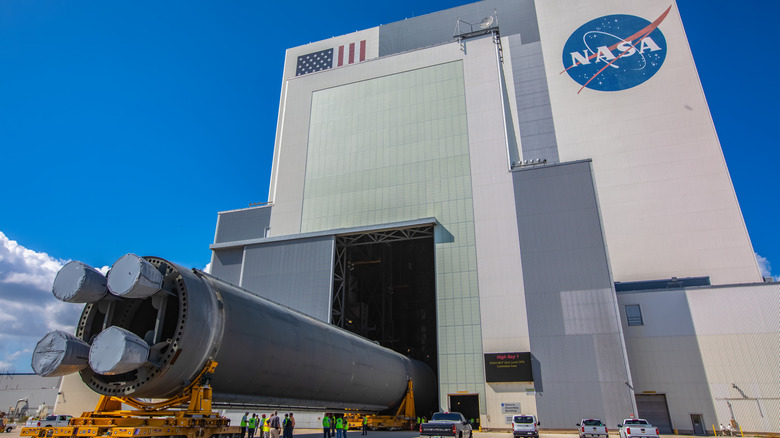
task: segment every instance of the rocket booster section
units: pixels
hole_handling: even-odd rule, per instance
[[[332,325],[275,303],[198,270],[189,270],[159,258],[141,258],[128,253],[115,263],[105,280],[99,272],[82,264],[67,265],[54,281],[55,296],[64,301],[85,303],[75,336],[51,333],[39,342],[33,356],[33,370],[44,376],[62,375],[79,371],[84,382],[96,392],[105,395],[141,398],[167,398],[180,394],[212,359],[219,364],[210,380],[214,402],[335,409],[344,408],[382,410],[396,405],[404,396],[409,378],[413,380],[416,405],[427,406],[436,395],[435,375],[428,366]]]

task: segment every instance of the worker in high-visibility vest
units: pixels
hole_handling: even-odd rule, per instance
[[[367,435],[368,427],[368,419],[367,415],[364,415],[362,423],[362,435]]]
[[[260,436],[257,438],[268,438],[268,435],[270,431],[270,427],[268,425],[268,420],[265,414],[262,414],[262,416],[260,419],[259,425],[260,431]]]
[[[337,438],[344,438],[343,425],[343,424],[345,420],[342,415],[342,417],[337,417],[336,420],[336,434]]]
[[[248,434],[248,438],[253,438],[257,422],[257,419],[256,414],[253,414],[251,418],[247,421]]]
[[[242,418],[240,422],[241,434],[241,438],[244,438],[246,433],[248,417],[249,413],[247,411]]]
[[[323,438],[331,438],[331,432],[330,434],[331,424],[331,420],[327,413],[323,416],[322,422],[323,432]]]

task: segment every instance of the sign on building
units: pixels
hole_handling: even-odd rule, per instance
[[[530,352],[516,352],[512,353],[501,353],[485,354],[485,370],[487,382],[522,382],[533,381]]]

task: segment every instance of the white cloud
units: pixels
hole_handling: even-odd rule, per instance
[[[210,274],[211,273],[211,269],[212,265],[213,264],[209,263],[202,269],[202,271]]]
[[[771,264],[768,259],[756,253],[755,255],[757,260],[758,266],[759,266],[762,277],[773,277],[776,281],[780,281],[780,275],[772,275],[771,270]]]
[[[51,293],[52,285],[57,272],[68,261],[54,258],[45,253],[27,249],[0,232],[0,310],[0,369],[13,369],[17,372],[31,372],[30,363],[32,352],[37,342],[50,330],[61,330],[73,333],[83,305],[66,303],[57,300]]]

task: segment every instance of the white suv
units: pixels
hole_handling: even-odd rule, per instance
[[[513,418],[513,437],[531,437],[538,438],[539,434],[538,427],[540,423],[535,415],[515,415]]]

